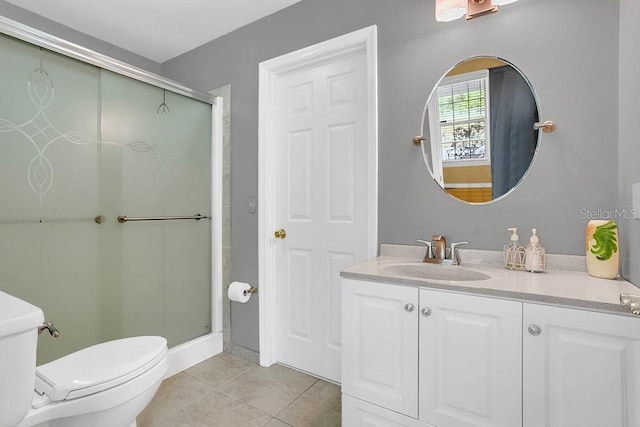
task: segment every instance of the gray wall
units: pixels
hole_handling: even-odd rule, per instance
[[[619,88],[619,166],[620,192],[619,205],[620,211],[626,213],[620,221],[621,229],[621,248],[623,275],[637,285],[640,285],[640,217],[632,219],[633,215],[640,215],[640,212],[629,212],[632,208],[632,199],[631,186],[635,183],[640,183],[640,134],[638,130],[638,99],[640,99],[640,83],[638,79],[640,67],[640,50],[637,45],[640,38],[640,1],[622,0],[620,10],[620,65]]]
[[[499,13],[469,22],[436,23],[433,18],[434,0],[306,0],[160,65],[156,63],[23,10],[0,0],[0,14],[102,53],[205,91],[232,84],[232,199],[233,215],[232,246],[232,279],[257,284],[257,216],[246,213],[246,198],[257,193],[257,170],[258,62],[370,25],[378,25],[379,61],[379,242],[412,244],[416,238],[441,233],[454,240],[469,240],[472,248],[499,249],[507,239],[506,226],[519,226],[523,239],[529,228],[536,227],[549,253],[583,254],[585,220],[581,212],[631,208],[631,183],[640,182],[640,151],[636,128],[636,104],[640,91],[636,78],[640,63],[637,22],[640,6],[637,1],[623,0],[620,15],[617,1],[525,0],[501,8]],[[558,131],[543,136],[538,159],[523,184],[507,198],[487,206],[467,206],[447,196],[430,180],[416,149],[409,141],[418,131],[422,107],[433,85],[448,68],[468,56],[480,54],[497,55],[514,63],[529,77],[538,94],[543,118],[557,121]],[[236,344],[258,351],[257,297],[248,304],[235,306],[232,313],[232,339]],[[640,285],[640,220],[620,220],[624,276]],[[620,108],[620,140],[618,144],[618,108]],[[620,67],[620,94],[618,98],[618,67]]]
[[[550,253],[584,254],[585,219],[580,210],[612,210],[618,206],[618,96],[617,92],[619,16],[618,1],[524,0],[501,8],[499,13],[468,22],[435,23],[433,0],[307,0],[231,33],[161,65],[163,75],[202,90],[232,84],[232,279],[258,284],[257,216],[246,213],[246,198],[258,191],[258,62],[370,25],[378,25],[379,65],[379,243],[411,244],[418,238],[441,232],[452,240],[469,240],[471,248],[500,249],[507,239],[506,227],[519,226],[523,239],[532,227],[538,228],[542,242]],[[432,87],[447,69],[465,57],[482,54],[495,55],[511,61],[527,75],[537,92],[543,119],[552,119],[559,125],[555,133],[544,134],[536,163],[521,186],[507,198],[486,206],[468,206],[447,196],[429,178],[416,147],[411,144],[411,137],[418,132],[423,105]],[[257,297],[248,304],[232,308],[232,341],[258,351]],[[638,151],[637,140],[630,140],[621,149]],[[625,171],[631,169],[631,161],[620,160]],[[636,47],[636,36],[627,48]]]
[[[161,67],[159,63],[148,59],[72,29],[40,16],[2,0],[0,0],[0,15],[47,33],[119,60],[154,73],[159,74]]]

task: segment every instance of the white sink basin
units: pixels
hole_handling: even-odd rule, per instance
[[[415,263],[402,263],[385,265],[380,267],[380,273],[411,278],[439,281],[450,281],[454,282],[463,281],[469,281],[488,280],[490,276],[481,272],[466,269],[460,266],[430,264],[417,262]]]

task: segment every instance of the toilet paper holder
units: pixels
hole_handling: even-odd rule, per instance
[[[227,289],[227,293],[228,297],[231,302],[246,303],[248,302],[252,294],[257,293],[257,288],[252,286],[249,283],[233,281]]]
[[[255,287],[251,287],[247,290],[244,290],[243,293],[246,297],[247,294],[253,294],[257,293],[257,288]]]

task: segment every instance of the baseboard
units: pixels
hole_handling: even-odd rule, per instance
[[[260,365],[260,354],[257,352],[235,344],[231,343],[224,343],[224,351],[248,361]]]
[[[167,361],[168,361],[168,369],[165,378],[172,376],[211,357],[215,356],[223,351],[223,344],[222,333],[219,332],[206,335],[169,349]]]

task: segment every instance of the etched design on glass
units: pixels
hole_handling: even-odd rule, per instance
[[[17,125],[6,119],[0,118],[0,132],[18,132],[25,136],[32,144],[36,150],[36,154],[29,163],[27,176],[30,187],[40,198],[49,191],[53,183],[54,177],[53,167],[46,155],[46,150],[54,143],[62,140],[75,144],[81,145],[94,142],[85,135],[78,131],[62,132],[50,121],[45,111],[53,102],[55,91],[53,81],[41,64],[30,75],[27,83],[28,93],[31,101],[37,109],[36,114],[26,122]]]
[[[127,144],[124,144],[133,150],[142,153],[151,151],[160,156],[154,149],[162,143],[166,135],[166,119],[165,115],[170,112],[170,108],[166,103],[166,90],[163,90],[163,100],[156,110],[158,126],[160,130],[160,136],[157,143],[153,145],[151,145],[143,141],[137,140]],[[160,175],[160,171],[158,171],[158,176]],[[160,160],[162,162],[161,157]]]
[[[141,141],[134,141],[125,145],[129,146],[128,147],[137,152],[144,152],[153,151],[153,150],[158,144],[151,146],[145,142]]]
[[[167,134],[168,116],[170,112],[170,108],[166,102],[166,90],[163,89],[163,99],[156,110],[156,121],[159,133],[158,139],[156,143],[151,145],[142,141],[137,141],[127,144],[133,150],[141,153],[151,151],[155,155],[158,162],[156,176],[155,175],[156,190],[160,190],[160,179],[165,169],[166,159],[162,151],[163,150],[157,151],[155,147],[160,147],[174,154],[177,154],[178,150],[174,149],[168,145],[163,145],[163,143]]]
[[[78,145],[106,142],[93,139],[78,131],[61,132],[49,119],[46,112],[53,102],[55,93],[54,83],[48,72],[44,68],[41,59],[40,66],[31,73],[27,82],[27,86],[29,98],[37,110],[34,116],[23,123],[17,124],[4,118],[0,118],[0,133],[18,132],[28,139],[35,149],[36,153],[29,163],[27,172],[28,184],[42,203],[42,198],[52,187],[54,180],[54,167],[46,155],[47,149],[53,144],[59,141],[64,141]],[[166,116],[170,109],[166,102],[166,91],[163,90],[163,101],[157,109],[157,119],[160,130],[160,136],[156,144],[151,145],[146,142],[138,140],[128,143],[113,142],[109,143],[125,146],[139,153],[151,152],[160,157],[154,149],[163,142],[166,135]],[[162,167],[159,168],[156,180],[160,176]]]
[[[170,109],[166,102],[166,90],[163,90],[163,102],[159,106],[156,111],[157,116],[156,118],[160,132],[160,136],[156,145],[160,145],[164,140],[166,136],[167,132],[167,120],[168,118],[167,114],[170,113]]]
[[[166,103],[166,90],[163,90],[163,101],[159,106],[157,110],[157,114],[159,115],[170,112],[170,108],[169,107]]]
[[[166,90],[163,90],[163,100],[156,110],[158,127],[160,131],[160,136],[156,144],[151,145],[143,141],[137,140],[127,144],[126,145],[133,150],[140,153],[152,151],[159,156],[159,155],[154,149],[162,143],[167,133],[166,128],[166,114],[171,112],[166,100]]]

